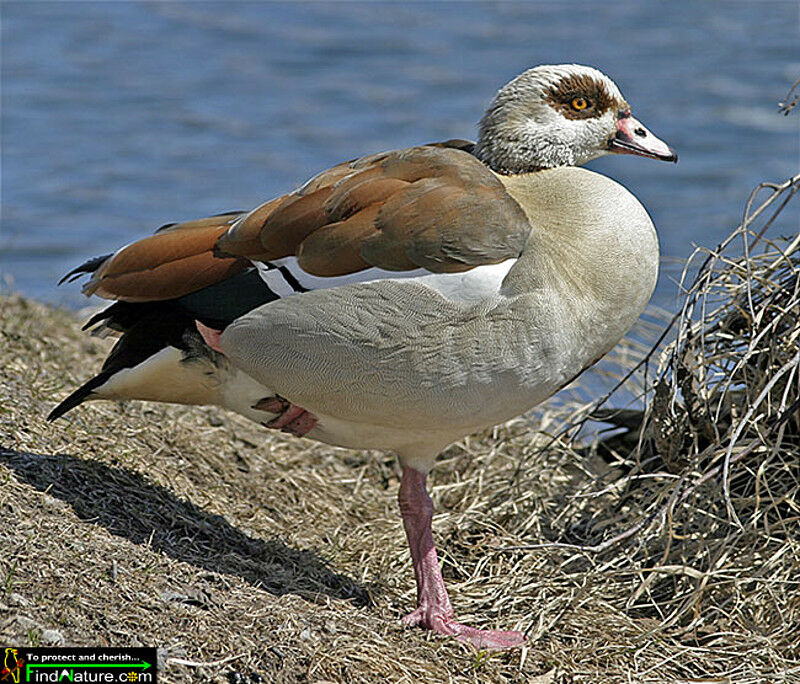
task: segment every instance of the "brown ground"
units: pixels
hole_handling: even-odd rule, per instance
[[[503,550],[548,539],[592,543],[636,521],[645,504],[615,491],[583,499],[572,496],[608,470],[599,459],[553,444],[521,420],[449,448],[433,476],[434,530],[444,558],[444,573],[459,617],[478,626],[529,630],[527,649],[490,655],[419,630],[402,630],[398,619],[413,607],[414,583],[395,499],[399,477],[393,459],[378,453],[343,451],[272,433],[218,410],[99,402],[80,407],[54,425],[43,420],[56,401],[99,366],[108,343],[82,334],[75,316],[18,297],[0,298],[0,521],[4,540],[0,557],[0,644],[153,645],[162,649],[162,681],[279,682],[551,682],[800,681],[796,639],[786,622],[796,618],[799,583],[782,569],[800,566],[800,551],[777,530],[746,559],[753,571],[739,584],[708,570],[681,565],[677,530],[669,548],[659,536],[635,537],[619,551],[596,554],[566,549]],[[669,614],[674,596],[696,598],[690,616]],[[766,585],[774,600],[751,601]],[[543,428],[555,432],[560,426],[546,413]]]

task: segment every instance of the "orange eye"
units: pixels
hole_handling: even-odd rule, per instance
[[[582,97],[576,97],[572,99],[571,103],[571,107],[577,111],[581,111],[587,108],[589,105],[588,101]]]

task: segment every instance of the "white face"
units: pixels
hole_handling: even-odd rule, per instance
[[[567,165],[580,165],[608,153],[608,142],[616,133],[616,123],[620,113],[630,109],[615,83],[595,68],[578,65],[545,65],[527,71],[509,84],[519,83],[528,98],[525,121],[526,136],[535,141],[546,166]]]
[[[577,166],[608,153],[607,144],[615,131],[616,115],[610,112],[606,112],[596,119],[577,120],[569,120],[548,106],[546,114],[537,120],[529,119],[526,125],[527,135],[540,151],[538,157],[541,166],[547,167],[564,165]]]
[[[615,83],[599,71],[587,66],[568,64],[539,66],[523,73],[501,89],[481,122],[476,154],[494,169],[504,173],[518,173],[557,166],[580,165],[600,156],[614,152],[623,152],[670,160],[675,156],[670,149],[630,116],[630,108]],[[615,145],[614,139],[620,139],[620,145]]]

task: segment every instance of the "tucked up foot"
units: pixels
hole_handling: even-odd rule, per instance
[[[304,436],[317,424],[317,418],[301,407],[293,404],[282,397],[276,395],[262,399],[253,406],[254,409],[263,410],[270,413],[279,413],[277,417],[263,424],[267,427],[299,436]]]
[[[464,643],[469,643],[478,649],[499,650],[517,647],[525,644],[526,638],[522,632],[515,631],[485,630],[470,627],[457,621],[453,615],[448,615],[442,610],[435,607],[422,605],[402,619],[402,624],[406,626],[418,626],[446,636],[451,636]]]
[[[279,415],[275,418],[263,424],[267,427],[280,430],[284,432],[298,436],[303,436],[313,429],[317,422],[318,418],[301,407],[291,403],[282,397],[277,395],[259,400],[252,408]],[[224,355],[220,342],[222,331],[207,326],[196,319],[195,324],[198,331],[207,345],[216,352]]]

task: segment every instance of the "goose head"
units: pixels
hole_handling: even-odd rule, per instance
[[[566,64],[562,65],[543,65],[527,70],[500,89],[480,122],[475,154],[496,172],[506,174],[518,174],[551,167],[580,165],[600,156],[613,153],[638,155],[666,161],[677,161],[677,154],[631,115],[630,107],[613,81],[597,69],[583,65]]]

